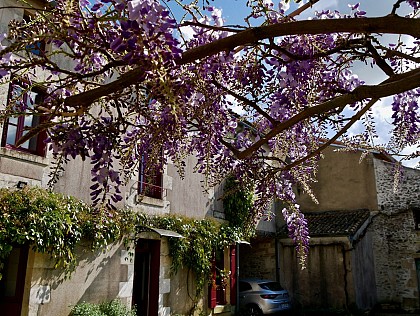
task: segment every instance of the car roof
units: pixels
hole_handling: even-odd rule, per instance
[[[245,279],[241,279],[238,281],[243,281],[251,283],[251,282],[254,283],[258,283],[273,282],[277,282],[279,281],[265,279],[253,278],[243,278]]]

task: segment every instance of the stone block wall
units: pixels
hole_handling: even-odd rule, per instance
[[[415,230],[413,213],[411,207],[420,207],[420,170],[403,168],[399,185],[394,188],[395,178],[395,171],[392,165],[383,161],[375,160],[375,173],[377,181],[377,192],[379,211],[374,218],[373,223],[369,230],[373,233],[373,239],[376,275],[378,303],[386,303],[390,302],[400,304],[402,308],[411,311],[420,308],[419,299],[419,288],[415,260],[420,257],[420,231]]]
[[[321,241],[313,239],[305,270],[301,267],[295,251],[294,245],[288,240],[281,240],[280,255],[280,279],[283,286],[288,290],[295,308],[305,307],[306,308],[332,308],[343,309],[355,302],[353,282],[351,267],[351,260],[352,254],[349,248],[348,240],[336,238],[325,238]]]
[[[78,246],[78,253],[80,257],[77,268],[72,274],[70,279],[65,279],[62,270],[54,268],[54,262],[47,255],[31,252],[27,270],[27,278],[29,282],[25,291],[29,305],[24,304],[24,314],[29,316],[44,315],[67,316],[74,305],[84,302],[97,303],[118,299],[128,306],[132,305],[132,300],[134,273],[134,258],[122,244],[114,244],[109,246],[105,252],[99,251],[93,253],[82,245]],[[171,272],[171,258],[169,254],[169,246],[167,238],[162,238],[161,242],[158,309],[159,316],[169,316],[171,312],[171,297],[172,282],[174,279],[176,300],[180,299],[179,292],[184,290],[185,298],[179,301],[180,305],[185,308],[187,299],[186,291],[182,288],[175,288],[185,275],[181,274],[173,276]],[[143,233],[142,237],[157,238],[151,233]]]
[[[409,168],[403,168],[399,177],[397,174],[398,183],[395,182],[395,170],[392,164],[379,160],[374,159],[377,196],[379,210],[386,213],[398,212],[414,206],[420,207],[420,170]]]
[[[276,266],[275,243],[275,238],[258,238],[251,241],[251,245],[241,244],[239,253],[240,263],[239,261],[240,269],[240,278],[259,278],[263,279],[276,280]]]
[[[412,214],[410,210],[406,210],[399,213],[394,213],[390,215],[385,213],[379,213],[375,218],[371,228],[374,233],[373,241],[375,261],[378,303],[391,302],[395,302],[401,304],[404,309],[411,310],[419,308],[419,304],[418,300],[419,296],[417,277],[415,266],[415,259],[420,256],[418,252],[420,249],[420,232],[414,230],[414,224]],[[416,301],[409,304],[403,304],[404,301],[412,301],[413,299]]]
[[[30,316],[41,315],[46,315],[67,316],[74,305],[84,302],[99,303],[105,301],[109,301],[118,298],[128,305],[131,305],[131,300],[133,269],[133,262],[127,261],[122,258],[126,254],[125,247],[119,243],[108,247],[106,252],[99,251],[92,253],[87,245],[83,245],[78,246],[77,251],[80,257],[77,268],[72,274],[70,279],[65,279],[62,270],[54,268],[54,261],[50,259],[48,255],[32,252],[28,261],[27,277],[30,281],[29,288],[25,290],[29,292],[29,307],[26,315]]]

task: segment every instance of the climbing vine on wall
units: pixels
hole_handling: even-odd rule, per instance
[[[247,235],[253,235],[255,228],[254,217],[252,213],[254,198],[253,187],[246,187],[242,184],[232,175],[226,179],[223,198],[223,206],[226,220],[229,221],[230,226],[241,228]]]
[[[149,216],[145,214],[139,214],[138,219],[139,227],[151,227],[171,230],[180,234],[185,238],[170,238],[169,243],[169,249],[172,260],[172,270],[175,274],[181,268],[186,268],[191,270],[194,274],[196,285],[196,296],[202,294],[204,288],[211,280],[211,267],[215,249],[222,249],[240,240],[247,240],[250,236],[246,235],[241,228],[219,223],[212,219],[194,219],[169,215],[165,216]]]
[[[77,265],[76,246],[82,239],[90,242],[92,250],[100,249],[119,240],[136,241],[138,234],[143,231],[145,227],[151,227],[171,230],[180,233],[184,238],[169,238],[169,248],[172,259],[172,269],[175,274],[180,268],[187,268],[193,272],[196,283],[196,296],[202,294],[204,287],[211,279],[211,263],[214,251],[233,244],[239,240],[246,240],[250,238],[249,231],[244,230],[240,227],[227,224],[222,224],[211,219],[192,219],[167,215],[163,216],[153,216],[142,213],[138,213],[128,209],[95,209],[80,200],[42,189],[26,187],[22,190],[0,189],[0,279],[3,263],[15,245],[30,245],[34,251],[49,254],[56,263],[56,267],[63,267],[68,277]]]
[[[92,250],[97,250],[124,237],[133,227],[132,212],[125,210],[94,209],[85,203],[72,197],[66,196],[39,188],[27,187],[21,190],[0,189],[0,277],[5,260],[15,245],[30,245],[34,251],[49,254],[55,260],[56,266],[64,268],[66,277],[74,269],[77,262],[75,251],[76,245],[83,239],[90,241]]]

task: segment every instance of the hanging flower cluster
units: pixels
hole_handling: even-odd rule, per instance
[[[272,199],[280,199],[291,205],[283,214],[301,257],[305,258],[308,248],[307,224],[297,206],[293,189],[297,184],[312,196],[311,187],[323,147],[337,139],[354,148],[382,150],[370,141],[375,130],[370,110],[374,103],[383,97],[394,95],[393,111],[394,137],[398,142],[394,154],[419,143],[419,115],[418,106],[420,74],[418,68],[419,46],[415,39],[410,45],[382,43],[381,34],[395,33],[394,25],[398,25],[398,32],[414,38],[419,37],[418,1],[406,1],[413,11],[406,17],[399,17],[395,14],[373,19],[357,4],[349,5],[350,13],[342,14],[335,10],[323,10],[315,13],[311,20],[299,21],[299,13],[287,14],[289,6],[282,2],[277,8],[272,1],[247,1],[252,13],[246,18],[244,26],[225,26],[221,10],[209,6],[201,7],[197,0],[186,1],[130,0],[57,0],[42,8],[33,8],[34,15],[27,21],[10,21],[8,36],[0,36],[0,75],[6,84],[10,78],[30,86],[43,86],[48,96],[27,113],[45,117],[38,130],[48,130],[50,147],[57,161],[51,177],[56,180],[63,163],[76,157],[89,160],[92,167],[91,197],[94,203],[112,205],[122,200],[120,186],[137,171],[139,163],[147,156],[147,169],[161,167],[169,161],[175,163],[182,175],[186,155],[195,155],[198,161],[195,170],[206,175],[205,187],[213,186],[232,174],[246,187],[254,186],[256,199],[252,213],[256,220],[271,216],[268,211]],[[389,78],[375,86],[369,86],[352,71],[355,63],[360,61],[380,70]],[[352,137],[347,131],[359,119],[366,126],[361,137]],[[17,111],[15,106],[9,103],[0,116],[4,120]],[[399,9],[395,5],[389,12],[394,14]],[[176,16],[181,9],[185,14],[181,17]],[[34,134],[28,132],[22,141]]]

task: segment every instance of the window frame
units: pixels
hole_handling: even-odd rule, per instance
[[[143,196],[163,200],[163,171],[161,166],[149,166],[147,161],[148,157],[147,153],[141,156],[141,160],[139,168],[138,190],[138,194]]]
[[[31,127],[32,128],[38,126],[47,120],[46,116],[31,114],[21,114],[12,117],[17,121],[15,122],[11,122],[11,118],[6,119],[3,125],[3,130],[1,142],[1,147],[6,148],[39,156],[45,157],[46,151],[46,147],[45,141],[47,137],[47,134],[45,130],[39,132],[28,140],[28,148],[20,146],[16,146],[16,142],[24,135],[27,127]],[[8,97],[7,101],[9,107],[11,102],[13,102],[13,92],[16,86],[25,91],[25,83],[17,81],[12,81],[9,85]],[[39,103],[40,99],[38,98],[44,99],[46,95],[45,90],[39,87],[33,87],[25,92],[23,93],[32,92],[37,93],[33,104],[34,106]],[[8,141],[8,136],[14,135],[14,144]],[[27,123],[26,118],[31,117],[31,126],[25,125]],[[13,125],[16,130],[14,133],[9,131]],[[31,146],[31,142],[35,142],[35,145]],[[34,120],[37,121],[34,125]]]

